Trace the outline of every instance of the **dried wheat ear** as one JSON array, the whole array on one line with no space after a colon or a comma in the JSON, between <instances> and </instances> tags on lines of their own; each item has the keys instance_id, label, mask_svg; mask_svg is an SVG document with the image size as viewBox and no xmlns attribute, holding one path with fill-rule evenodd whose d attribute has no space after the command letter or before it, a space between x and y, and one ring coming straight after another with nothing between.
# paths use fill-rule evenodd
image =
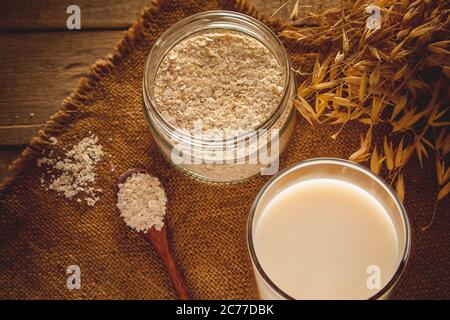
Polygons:
<instances>
[{"instance_id":1,"label":"dried wheat ear","mask_svg":"<svg viewBox=\"0 0 450 320\"><path fill-rule=\"evenodd\" d=\"M298 0L291 16L294 26L281 32L279 36L287 42L294 41L299 51L301 70L296 70L300 81L297 98L295 104L300 114L312 125L316 122L338 125L338 129L332 138L337 139L343 127L350 121L359 121L367 125L367 133L361 139L360 148L348 157L355 162L368 162L373 173L385 175L395 188L402 201L406 194L403 176L404 168L415 153L421 165L433 153L436 163L436 173L439 190L435 201L442 200L450 191L450 169L448 165L448 154L450 147L448 90L450 73L450 42L449 38L450 22L448 18L450 3L446 0L411 1L376 0L372 1L358 0L341 2L341 6L332 8L308 17L308 23L316 26L293 27L303 24L304 19L297 20L298 10ZM379 141L373 141L373 131L378 126L387 126L391 132ZM379 28L370 28L371 22L374 27L371 15L374 7L380 10ZM434 218L434 213L431 221L424 229L430 226Z\"/></svg>"}]
</instances>

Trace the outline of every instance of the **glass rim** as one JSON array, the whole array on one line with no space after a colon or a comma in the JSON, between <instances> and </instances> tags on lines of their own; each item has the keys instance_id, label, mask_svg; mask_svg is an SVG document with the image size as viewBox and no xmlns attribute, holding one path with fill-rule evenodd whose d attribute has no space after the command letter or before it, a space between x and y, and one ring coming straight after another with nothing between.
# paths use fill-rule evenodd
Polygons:
<instances>
[{"instance_id":1,"label":"glass rim","mask_svg":"<svg viewBox=\"0 0 450 320\"><path fill-rule=\"evenodd\" d=\"M254 245L252 228L256 211L261 200L268 189L276 182L286 175L304 166L324 163L341 165L358 170L365 174L383 187L391 197L398 209L402 220L405 234L405 244L401 254L401 259L394 273L389 281L377 292L366 300L375 300L381 297L386 293L391 290L398 281L403 273L409 260L412 245L411 238L411 230L409 218L403 205L393 189L380 177L361 165L351 161L339 158L325 157L320 157L301 161L291 165L280 171L269 180L262 188L257 195L250 209L249 216L247 220L247 245L252 263L254 264L256 270L268 287L273 290L282 297L287 300L296 300L295 298L286 293L273 282L265 272L258 259Z\"/></svg>"},{"instance_id":2,"label":"glass rim","mask_svg":"<svg viewBox=\"0 0 450 320\"><path fill-rule=\"evenodd\" d=\"M285 101L290 98L288 96L291 90L291 64L285 48L275 33L262 22L248 15L237 12L226 10L211 10L198 13L187 17L177 22L164 31L155 42L148 55L144 67L144 74L142 83L144 100L144 112L152 111L160 123L162 123L165 130L169 130L177 136L194 143L222 144L237 139L243 139L249 135L249 132L256 131L263 129L270 129L270 126L281 116L286 105ZM173 125L162 116L155 106L157 105L155 97L149 91L149 67L151 62L154 58L159 43L167 39L171 35L179 29L190 25L205 18L219 18L221 17L230 17L247 22L266 34L272 39L283 60L280 64L286 71L284 75L284 80L283 93L276 108L266 120L256 127L236 136L221 140L209 139L202 139L197 136L188 134ZM158 65L160 64L165 55L164 55Z\"/></svg>"}]
</instances>

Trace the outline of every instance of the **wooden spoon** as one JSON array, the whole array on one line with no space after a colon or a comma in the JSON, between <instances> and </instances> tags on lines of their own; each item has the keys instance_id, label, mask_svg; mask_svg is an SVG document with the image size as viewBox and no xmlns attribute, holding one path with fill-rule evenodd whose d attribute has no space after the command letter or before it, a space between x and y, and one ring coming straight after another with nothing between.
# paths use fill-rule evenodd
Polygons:
<instances>
[{"instance_id":1,"label":"wooden spoon","mask_svg":"<svg viewBox=\"0 0 450 320\"><path fill-rule=\"evenodd\" d=\"M184 300L190 299L186 284L177 264L171 252L169 244L169 239L167 229L168 221L166 213L166 217L164 220L164 225L160 231L156 230L154 227L143 233L145 239L150 243L165 265L170 278L179 299ZM119 177L119 183L124 183L128 177L135 173L143 173L148 174L147 170L135 168L136 169L130 169Z\"/></svg>"}]
</instances>

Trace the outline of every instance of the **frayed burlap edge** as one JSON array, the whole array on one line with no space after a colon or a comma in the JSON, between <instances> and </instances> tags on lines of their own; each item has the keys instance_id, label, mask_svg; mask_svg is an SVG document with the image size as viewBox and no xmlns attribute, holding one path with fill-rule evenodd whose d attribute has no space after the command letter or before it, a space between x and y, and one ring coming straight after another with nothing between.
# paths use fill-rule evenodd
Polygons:
<instances>
[{"instance_id":1,"label":"frayed burlap edge","mask_svg":"<svg viewBox=\"0 0 450 320\"><path fill-rule=\"evenodd\" d=\"M37 134L32 138L27 146L22 152L9 166L3 179L0 183L0 201L2 195L6 194L15 180L22 176L28 167L34 163L37 157L41 154L44 147L50 144L49 138L61 133L76 119L76 115L79 110L85 103L90 101L90 94L105 75L109 73L116 67L126 58L128 54L139 42L144 40L143 34L143 30L153 19L157 19L157 14L163 0L151 0L150 4L144 8L139 17L125 33L123 38L119 44L115 48L114 53L109 54L95 62L88 71L88 75L81 80L76 90L67 98L61 104L59 111L52 115L46 123L42 125ZM269 24L275 32L288 27L288 24L259 13L247 0L233 0L235 6L238 11L252 16L266 24Z\"/></svg>"},{"instance_id":2,"label":"frayed burlap edge","mask_svg":"<svg viewBox=\"0 0 450 320\"><path fill-rule=\"evenodd\" d=\"M89 94L93 91L101 79L123 60L132 49L142 38L142 30L145 22L151 20L152 16L156 13L160 5L161 0L152 0L149 6L145 7L139 17L125 33L121 41L115 48L114 53L106 55L105 57L98 60L91 66L86 77L82 78L76 90L62 102L59 111L52 115L46 123L42 125L37 134L32 138L27 146L17 158L12 162L8 168L5 176L0 185L0 193L6 193L14 181L23 174L25 170L33 163L37 156L41 154L44 147L50 144L49 138L54 135L57 135L66 129L76 118L75 116L77 112L84 104L90 100Z\"/></svg>"}]
</instances>

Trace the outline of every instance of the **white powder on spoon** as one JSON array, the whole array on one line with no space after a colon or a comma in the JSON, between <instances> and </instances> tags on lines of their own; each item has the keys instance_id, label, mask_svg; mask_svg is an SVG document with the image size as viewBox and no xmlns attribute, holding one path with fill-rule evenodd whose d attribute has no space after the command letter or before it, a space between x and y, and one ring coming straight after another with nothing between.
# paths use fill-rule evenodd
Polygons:
<instances>
[{"instance_id":1,"label":"white powder on spoon","mask_svg":"<svg viewBox=\"0 0 450 320\"><path fill-rule=\"evenodd\" d=\"M166 211L166 207L167 199L163 188L158 179L148 174L138 172L131 175L126 179L124 183L119 184L119 188L117 206L126 224L137 231L145 232L154 226L156 230L160 231L164 225L164 219Z\"/></svg>"}]
</instances>

